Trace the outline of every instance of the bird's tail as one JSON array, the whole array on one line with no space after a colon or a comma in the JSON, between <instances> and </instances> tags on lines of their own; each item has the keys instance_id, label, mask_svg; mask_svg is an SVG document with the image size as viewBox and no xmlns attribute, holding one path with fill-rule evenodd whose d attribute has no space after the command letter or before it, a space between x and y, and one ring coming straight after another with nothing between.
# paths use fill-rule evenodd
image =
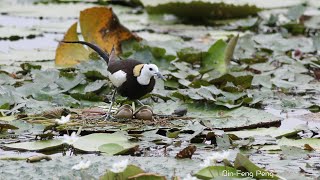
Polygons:
<instances>
[{"instance_id":1,"label":"bird's tail","mask_svg":"<svg viewBox=\"0 0 320 180\"><path fill-rule=\"evenodd\" d=\"M108 65L109 61L109 55L99 47L98 46L88 42L82 41L62 41L60 42L67 43L83 44L89 47L99 54L106 62Z\"/></svg>"}]
</instances>

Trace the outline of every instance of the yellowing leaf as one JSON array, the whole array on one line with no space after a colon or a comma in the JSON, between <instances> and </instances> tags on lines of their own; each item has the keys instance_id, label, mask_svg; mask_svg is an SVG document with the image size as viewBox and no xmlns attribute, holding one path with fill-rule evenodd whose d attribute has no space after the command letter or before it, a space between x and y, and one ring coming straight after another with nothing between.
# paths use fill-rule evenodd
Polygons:
<instances>
[{"instance_id":1,"label":"yellowing leaf","mask_svg":"<svg viewBox=\"0 0 320 180\"><path fill-rule=\"evenodd\" d=\"M84 10L80 12L80 16L79 21L82 35L85 41L95 44L102 48L105 52L110 52L113 46L116 48L118 54L121 52L121 43L128 40L133 39L140 40L140 38L131 33L127 28L120 24L118 17L113 13L112 8L104 7L92 7ZM56 51L56 56L55 61L56 65L63 66L72 66L79 63L79 62L91 59L89 56L93 50L88 50L80 44L72 44L60 43ZM77 27L77 23L74 23L69 29L65 35L63 41L79 41L76 29Z\"/></svg>"},{"instance_id":2,"label":"yellowing leaf","mask_svg":"<svg viewBox=\"0 0 320 180\"><path fill-rule=\"evenodd\" d=\"M118 54L121 50L120 48L121 42L132 39L140 39L140 38L131 33L129 30L120 23L118 17L113 13L112 8L104 7L92 7L94 8L89 8L85 10L80 12L80 23L81 31L85 41L90 42L96 44L100 47L106 52L110 52L114 44Z\"/></svg>"},{"instance_id":3,"label":"yellowing leaf","mask_svg":"<svg viewBox=\"0 0 320 180\"><path fill-rule=\"evenodd\" d=\"M79 44L73 44L59 43L58 47L57 47L55 59L55 64L59 66L72 66L79 63L81 61L87 60L89 55L89 51L81 45ZM63 41L78 41L77 28L77 23L74 23L68 30L63 39Z\"/></svg>"}]
</instances>

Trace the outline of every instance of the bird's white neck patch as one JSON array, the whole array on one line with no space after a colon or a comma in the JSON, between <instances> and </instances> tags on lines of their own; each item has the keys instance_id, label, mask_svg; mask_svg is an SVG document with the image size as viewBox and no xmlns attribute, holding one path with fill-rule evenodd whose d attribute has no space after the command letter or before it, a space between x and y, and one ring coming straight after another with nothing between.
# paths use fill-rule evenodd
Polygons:
<instances>
[{"instance_id":1,"label":"bird's white neck patch","mask_svg":"<svg viewBox=\"0 0 320 180\"><path fill-rule=\"evenodd\" d=\"M144 85L148 85L150 83L150 79L151 77L144 75L141 73L141 75L137 77L137 80L139 84Z\"/></svg>"},{"instance_id":2,"label":"bird's white neck patch","mask_svg":"<svg viewBox=\"0 0 320 180\"><path fill-rule=\"evenodd\" d=\"M158 73L159 73L158 67L154 64L144 64L142 67L141 71L139 76L137 76L137 80L139 84L144 85L148 85L150 83L150 79Z\"/></svg>"}]
</instances>

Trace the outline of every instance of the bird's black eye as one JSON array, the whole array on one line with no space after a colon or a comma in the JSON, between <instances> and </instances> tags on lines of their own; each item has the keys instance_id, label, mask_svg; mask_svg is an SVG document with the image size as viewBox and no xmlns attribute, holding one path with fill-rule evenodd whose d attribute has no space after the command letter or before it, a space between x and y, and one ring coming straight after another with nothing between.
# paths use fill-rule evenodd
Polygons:
<instances>
[{"instance_id":1,"label":"bird's black eye","mask_svg":"<svg viewBox=\"0 0 320 180\"><path fill-rule=\"evenodd\" d=\"M150 71L153 71L153 68L149 68Z\"/></svg>"}]
</instances>

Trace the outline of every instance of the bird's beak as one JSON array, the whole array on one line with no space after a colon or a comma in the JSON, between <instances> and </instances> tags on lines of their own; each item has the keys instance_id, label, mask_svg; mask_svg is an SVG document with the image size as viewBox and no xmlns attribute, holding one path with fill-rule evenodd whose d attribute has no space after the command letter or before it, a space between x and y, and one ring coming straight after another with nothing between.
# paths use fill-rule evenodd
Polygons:
<instances>
[{"instance_id":1,"label":"bird's beak","mask_svg":"<svg viewBox=\"0 0 320 180\"><path fill-rule=\"evenodd\" d=\"M159 72L155 73L155 75L159 78L163 80L166 80L164 76Z\"/></svg>"}]
</instances>

